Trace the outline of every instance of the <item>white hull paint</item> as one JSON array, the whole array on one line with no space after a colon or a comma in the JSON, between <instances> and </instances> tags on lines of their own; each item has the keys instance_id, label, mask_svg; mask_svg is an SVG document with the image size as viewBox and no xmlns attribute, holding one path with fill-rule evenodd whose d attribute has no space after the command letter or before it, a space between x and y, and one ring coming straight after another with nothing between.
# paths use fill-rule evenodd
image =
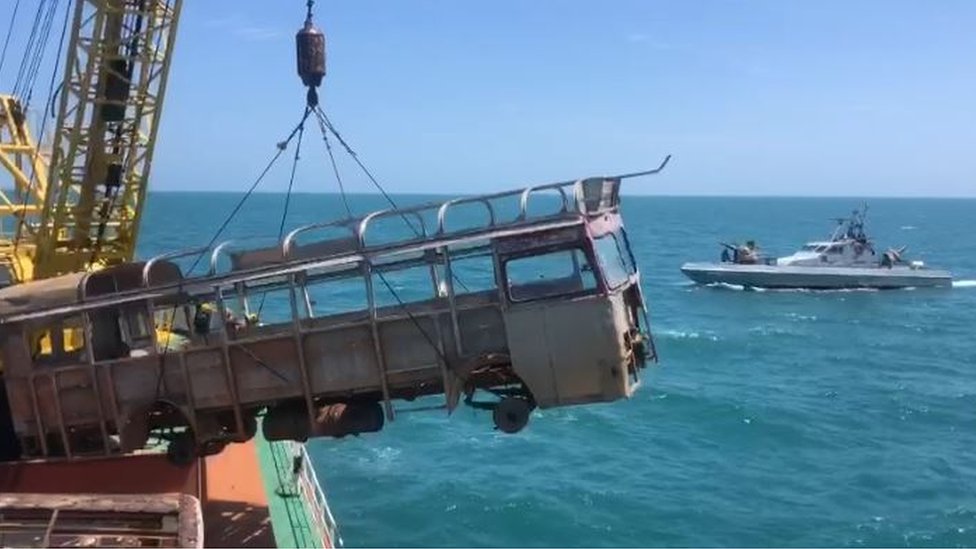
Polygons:
<instances>
[{"instance_id":1,"label":"white hull paint","mask_svg":"<svg viewBox=\"0 0 976 549\"><path fill-rule=\"evenodd\" d=\"M682 272L696 283L703 284L722 283L747 287L782 289L840 289L863 288L892 289L914 287L952 287L950 272L927 269L915 269L907 266L883 267L827 267L813 266L749 265L726 263L685 263L681 268Z\"/></svg>"}]
</instances>

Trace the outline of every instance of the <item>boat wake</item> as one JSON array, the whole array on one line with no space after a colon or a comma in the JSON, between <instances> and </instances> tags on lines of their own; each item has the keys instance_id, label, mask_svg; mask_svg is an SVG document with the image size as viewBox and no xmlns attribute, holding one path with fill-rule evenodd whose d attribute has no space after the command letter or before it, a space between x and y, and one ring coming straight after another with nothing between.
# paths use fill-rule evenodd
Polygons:
<instances>
[{"instance_id":1,"label":"boat wake","mask_svg":"<svg viewBox=\"0 0 976 549\"><path fill-rule=\"evenodd\" d=\"M882 290L875 288L846 288L824 289L794 288L762 288L745 286L718 282L707 284L704 287L723 290L758 292L789 293L814 293L818 294L825 293L841 293L864 292L878 292ZM915 290L915 287L906 287L897 289L907 291Z\"/></svg>"},{"instance_id":2,"label":"boat wake","mask_svg":"<svg viewBox=\"0 0 976 549\"><path fill-rule=\"evenodd\" d=\"M976 288L976 280L957 280L952 282L952 288Z\"/></svg>"},{"instance_id":3,"label":"boat wake","mask_svg":"<svg viewBox=\"0 0 976 549\"><path fill-rule=\"evenodd\" d=\"M757 288L740 285L721 282L717 282L704 285L707 287L712 288L725 290L740 291L749 291L764 292L768 290L764 288Z\"/></svg>"}]
</instances>

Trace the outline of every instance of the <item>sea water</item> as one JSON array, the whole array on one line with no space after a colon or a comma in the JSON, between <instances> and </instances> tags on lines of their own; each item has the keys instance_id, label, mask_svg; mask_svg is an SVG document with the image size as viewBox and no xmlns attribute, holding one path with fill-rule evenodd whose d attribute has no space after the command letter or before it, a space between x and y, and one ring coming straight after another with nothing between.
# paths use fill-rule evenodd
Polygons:
<instances>
[{"instance_id":1,"label":"sea water","mask_svg":"<svg viewBox=\"0 0 976 549\"><path fill-rule=\"evenodd\" d=\"M435 401L398 404L403 411L382 432L339 440L314 440L308 445L347 546L974 546L976 535L976 200L870 199L868 227L880 250L907 244L909 257L952 271L957 281L952 289L816 292L693 287L678 269L684 261L717 260L719 242L754 240L768 253L786 255L808 240L826 238L836 218L861 205L854 199L624 197L625 222L640 266L661 361L644 375L641 390L629 401L535 412L526 430L512 437L493 430L489 413L461 408L449 417L442 411L406 411ZM206 243L240 195L159 193L150 196L139 255ZM278 235L284 195L254 195L224 234L251 242ZM293 195L286 226L334 218L342 214L339 198L331 195ZM355 196L352 205L360 212L385 206L378 196ZM432 197L400 196L398 202L411 203Z\"/></svg>"}]
</instances>

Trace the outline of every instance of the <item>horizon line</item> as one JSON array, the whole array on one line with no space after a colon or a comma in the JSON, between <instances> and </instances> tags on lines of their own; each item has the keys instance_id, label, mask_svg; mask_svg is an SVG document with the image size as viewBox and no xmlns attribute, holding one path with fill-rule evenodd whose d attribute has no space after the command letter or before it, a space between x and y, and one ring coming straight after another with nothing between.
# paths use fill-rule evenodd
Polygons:
<instances>
[{"instance_id":1,"label":"horizon line","mask_svg":"<svg viewBox=\"0 0 976 549\"><path fill-rule=\"evenodd\" d=\"M798 198L821 199L828 198L861 199L927 199L944 200L951 199L976 200L976 194L968 195L887 195L853 194L816 195L810 194L719 194L641 193L622 192L621 196L632 197L696 198L729 198L733 199L752 198ZM218 189L151 189L149 193L222 194L242 194L246 191ZM493 194L500 191L487 191L483 193L442 193L427 191L399 191L387 193L393 195L430 196L434 197L455 196L460 197L477 196L481 194ZM296 195L327 195L340 196L341 193L333 191L292 191ZM382 196L381 192L373 191L346 192L346 196ZM251 194L287 194L287 190L256 190Z\"/></svg>"},{"instance_id":2,"label":"horizon line","mask_svg":"<svg viewBox=\"0 0 976 549\"><path fill-rule=\"evenodd\" d=\"M714 194L646 193L636 193L622 192L621 196L632 197L686 198L717 198L738 199L761 198L786 199L877 199L910 200L914 199L947 200L976 200L976 194L968 195L883 195L861 194L753 194L749 193L737 194ZM177 194L231 194L236 195L245 194L245 190L209 189L149 189L148 193ZM428 191L400 191L387 193L391 195L401 195L443 197L447 196L456 197L478 196L480 194L492 194L504 191L488 191L481 193L440 193ZM292 191L296 195L325 195L340 196L341 193L333 191ZM357 191L344 193L349 196L383 196L379 191ZM254 190L252 194L287 194L287 190ZM2 188L0 191L7 193L16 191L11 188Z\"/></svg>"}]
</instances>

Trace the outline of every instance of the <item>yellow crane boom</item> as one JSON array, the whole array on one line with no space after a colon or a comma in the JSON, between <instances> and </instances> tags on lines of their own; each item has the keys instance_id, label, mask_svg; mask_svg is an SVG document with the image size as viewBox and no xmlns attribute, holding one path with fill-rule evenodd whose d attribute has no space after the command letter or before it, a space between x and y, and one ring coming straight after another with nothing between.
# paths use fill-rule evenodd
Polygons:
<instances>
[{"instance_id":1,"label":"yellow crane boom","mask_svg":"<svg viewBox=\"0 0 976 549\"><path fill-rule=\"evenodd\" d=\"M0 164L12 175L13 186L0 191L0 265L6 267L9 284L120 263L133 259L167 82L182 0L75 0L70 35L50 153L44 153L32 137L19 98L0 95Z\"/></svg>"}]
</instances>

